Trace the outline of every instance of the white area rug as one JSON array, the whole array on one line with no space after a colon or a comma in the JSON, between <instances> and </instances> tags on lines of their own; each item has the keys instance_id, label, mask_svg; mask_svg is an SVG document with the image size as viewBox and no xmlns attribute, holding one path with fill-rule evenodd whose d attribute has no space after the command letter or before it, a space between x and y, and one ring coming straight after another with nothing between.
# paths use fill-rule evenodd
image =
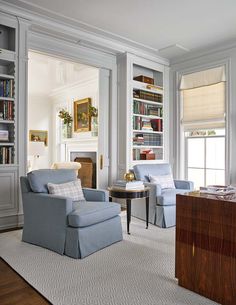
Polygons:
<instances>
[{"instance_id":1,"label":"white area rug","mask_svg":"<svg viewBox=\"0 0 236 305\"><path fill-rule=\"evenodd\" d=\"M145 222L132 218L130 229L132 235L126 235L126 218L122 215L122 221L124 229L124 240L98 252L82 260L75 260L36 246L21 242L21 231L16 231L0 234L0 256L28 282L51 302L56 305L140 305L212 305L216 303L178 286L174 276L174 251L175 232L173 228L164 230L151 225L147 231L145 227Z\"/></svg>"}]
</instances>

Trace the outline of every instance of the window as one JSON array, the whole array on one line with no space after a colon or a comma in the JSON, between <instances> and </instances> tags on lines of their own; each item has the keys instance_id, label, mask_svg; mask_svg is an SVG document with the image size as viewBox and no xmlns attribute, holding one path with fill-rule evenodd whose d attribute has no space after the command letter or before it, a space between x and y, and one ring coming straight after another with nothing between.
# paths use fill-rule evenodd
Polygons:
<instances>
[{"instance_id":1,"label":"window","mask_svg":"<svg viewBox=\"0 0 236 305\"><path fill-rule=\"evenodd\" d=\"M224 67L218 67L216 68L207 70L182 76L180 87L182 95L182 115L181 122L184 140L184 145L182 153L185 153L185 162L184 166L186 179L194 181L196 190L201 186L205 186L214 184L225 185L225 95L225 76Z\"/></svg>"},{"instance_id":2,"label":"window","mask_svg":"<svg viewBox=\"0 0 236 305\"><path fill-rule=\"evenodd\" d=\"M188 179L194 181L195 187L197 190L200 186L213 185L225 185L225 129L217 129L215 130L194 131L185 133L186 151L187 156L186 165L186 175Z\"/></svg>"}]
</instances>

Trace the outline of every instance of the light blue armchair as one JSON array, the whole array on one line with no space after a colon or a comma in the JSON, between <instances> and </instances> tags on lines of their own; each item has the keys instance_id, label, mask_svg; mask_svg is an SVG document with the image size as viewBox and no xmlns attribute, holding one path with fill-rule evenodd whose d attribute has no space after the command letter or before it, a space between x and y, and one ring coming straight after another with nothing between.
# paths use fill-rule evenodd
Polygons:
<instances>
[{"instance_id":1,"label":"light blue armchair","mask_svg":"<svg viewBox=\"0 0 236 305\"><path fill-rule=\"evenodd\" d=\"M164 228L175 226L176 222L176 194L182 194L189 191L193 190L193 182L184 180L174 180L175 188L169 189L162 189L160 185L156 184L150 183L149 179L149 175L158 176L171 174L171 168L169 164L140 164L134 166L133 171L137 180L141 180L145 182L143 183L150 188L149 213L149 222L158 226ZM146 218L145 206L142 202L138 202L132 206L132 216L145 220Z\"/></svg>"},{"instance_id":2,"label":"light blue armchair","mask_svg":"<svg viewBox=\"0 0 236 305\"><path fill-rule=\"evenodd\" d=\"M108 197L108 192L101 190L87 189L83 189L84 196L87 201L73 202L71 198L48 194L47 185L49 182L57 184L69 182L77 179L76 174L74 170L63 169L57 170L48 169L34 171L28 174L27 177L21 177L21 186L24 214L24 223L22 239L25 242L31 243L74 258L83 258L122 239L122 232L120 216L120 205L116 203L110 203Z\"/></svg>"}]
</instances>

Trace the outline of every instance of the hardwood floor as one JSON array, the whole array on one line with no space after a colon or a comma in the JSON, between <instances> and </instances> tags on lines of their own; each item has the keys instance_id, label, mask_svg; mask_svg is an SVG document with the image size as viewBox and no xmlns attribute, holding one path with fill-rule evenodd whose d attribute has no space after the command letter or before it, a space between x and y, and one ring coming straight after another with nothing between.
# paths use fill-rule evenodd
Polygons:
<instances>
[{"instance_id":1,"label":"hardwood floor","mask_svg":"<svg viewBox=\"0 0 236 305\"><path fill-rule=\"evenodd\" d=\"M3 305L46 305L52 304L48 301L40 294L33 288L19 275L0 257L0 304Z\"/></svg>"}]
</instances>

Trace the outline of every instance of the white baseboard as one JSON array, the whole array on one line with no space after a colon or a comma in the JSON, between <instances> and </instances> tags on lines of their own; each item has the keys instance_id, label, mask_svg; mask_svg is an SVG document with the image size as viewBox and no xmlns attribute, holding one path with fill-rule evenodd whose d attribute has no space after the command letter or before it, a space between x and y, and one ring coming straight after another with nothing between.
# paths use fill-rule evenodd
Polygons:
<instances>
[{"instance_id":1,"label":"white baseboard","mask_svg":"<svg viewBox=\"0 0 236 305\"><path fill-rule=\"evenodd\" d=\"M22 214L18 215L5 216L0 218L0 230L10 229L13 228L22 227L24 222L24 215Z\"/></svg>"}]
</instances>

